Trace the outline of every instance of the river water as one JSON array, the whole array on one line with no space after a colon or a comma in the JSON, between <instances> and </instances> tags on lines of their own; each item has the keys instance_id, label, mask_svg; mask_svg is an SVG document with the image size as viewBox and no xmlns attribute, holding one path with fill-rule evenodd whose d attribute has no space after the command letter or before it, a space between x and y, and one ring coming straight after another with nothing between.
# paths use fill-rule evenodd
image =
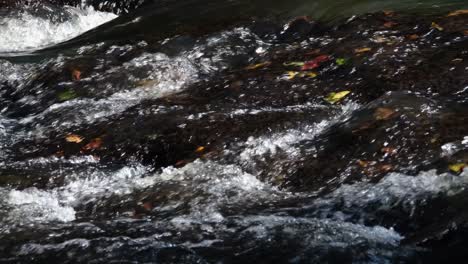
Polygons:
<instances>
[{"instance_id":1,"label":"river water","mask_svg":"<svg viewBox=\"0 0 468 264\"><path fill-rule=\"evenodd\" d=\"M153 1L136 10L125 9L106 12L104 6L42 4L0 8L0 263L432 263L461 262L466 256L468 225L468 170L462 170L468 162L468 4L465 0L439 1L363 1L353 0L325 1L242 1L189 0L185 1Z\"/></svg>"}]
</instances>

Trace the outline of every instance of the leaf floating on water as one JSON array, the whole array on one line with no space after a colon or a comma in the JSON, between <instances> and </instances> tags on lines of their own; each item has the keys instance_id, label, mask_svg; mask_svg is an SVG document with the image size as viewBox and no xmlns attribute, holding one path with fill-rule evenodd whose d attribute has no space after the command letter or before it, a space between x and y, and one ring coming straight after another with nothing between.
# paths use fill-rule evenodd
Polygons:
<instances>
[{"instance_id":1,"label":"leaf floating on water","mask_svg":"<svg viewBox=\"0 0 468 264\"><path fill-rule=\"evenodd\" d=\"M66 141L72 143L79 143L83 141L84 139L83 137L75 134L70 134L65 137L65 139Z\"/></svg>"},{"instance_id":2,"label":"leaf floating on water","mask_svg":"<svg viewBox=\"0 0 468 264\"><path fill-rule=\"evenodd\" d=\"M379 165L378 168L379 171L385 173L390 171L393 170L393 166L388 164L381 164L383 165Z\"/></svg>"},{"instance_id":3,"label":"leaf floating on water","mask_svg":"<svg viewBox=\"0 0 468 264\"><path fill-rule=\"evenodd\" d=\"M283 75L282 79L291 80L297 77L307 77L314 78L318 76L318 74L314 72L301 72L293 71L289 71L284 75Z\"/></svg>"},{"instance_id":4,"label":"leaf floating on water","mask_svg":"<svg viewBox=\"0 0 468 264\"><path fill-rule=\"evenodd\" d=\"M96 138L92 140L81 149L85 150L95 150L100 148L103 142L101 138Z\"/></svg>"},{"instance_id":5,"label":"leaf floating on water","mask_svg":"<svg viewBox=\"0 0 468 264\"><path fill-rule=\"evenodd\" d=\"M386 22L382 25L386 28L392 28L398 24L398 23L390 21Z\"/></svg>"},{"instance_id":6,"label":"leaf floating on water","mask_svg":"<svg viewBox=\"0 0 468 264\"><path fill-rule=\"evenodd\" d=\"M462 163L458 163L450 165L449 164L449 169L454 172L457 173L458 173L462 172L467 165L468 164Z\"/></svg>"},{"instance_id":7,"label":"leaf floating on water","mask_svg":"<svg viewBox=\"0 0 468 264\"><path fill-rule=\"evenodd\" d=\"M361 160L357 160L358 165L361 167L365 168L369 166L370 162L368 161Z\"/></svg>"},{"instance_id":8,"label":"leaf floating on water","mask_svg":"<svg viewBox=\"0 0 468 264\"><path fill-rule=\"evenodd\" d=\"M419 35L415 34L412 34L407 36L406 35L407 39L411 40L415 40L419 39Z\"/></svg>"},{"instance_id":9,"label":"leaf floating on water","mask_svg":"<svg viewBox=\"0 0 468 264\"><path fill-rule=\"evenodd\" d=\"M78 69L73 69L71 74L72 78L72 80L77 81L81 80L81 71L77 70Z\"/></svg>"},{"instance_id":10,"label":"leaf floating on water","mask_svg":"<svg viewBox=\"0 0 468 264\"><path fill-rule=\"evenodd\" d=\"M347 62L348 61L344 58L337 58L336 60L336 64L340 66L342 66L346 64Z\"/></svg>"},{"instance_id":11,"label":"leaf floating on water","mask_svg":"<svg viewBox=\"0 0 468 264\"><path fill-rule=\"evenodd\" d=\"M57 96L60 101L65 101L73 99L77 97L77 94L72 90L66 90L66 91L59 93Z\"/></svg>"},{"instance_id":12,"label":"leaf floating on water","mask_svg":"<svg viewBox=\"0 0 468 264\"><path fill-rule=\"evenodd\" d=\"M389 10L385 10L384 12L383 10L384 15L388 17L390 17L394 16L394 11Z\"/></svg>"},{"instance_id":13,"label":"leaf floating on water","mask_svg":"<svg viewBox=\"0 0 468 264\"><path fill-rule=\"evenodd\" d=\"M205 149L205 147L203 146L198 147L195 151L196 153L200 153L204 151Z\"/></svg>"},{"instance_id":14,"label":"leaf floating on water","mask_svg":"<svg viewBox=\"0 0 468 264\"><path fill-rule=\"evenodd\" d=\"M334 92L331 93L324 99L331 104L334 104L340 101L346 97L347 95L351 93L351 91L341 91L336 93Z\"/></svg>"},{"instance_id":15,"label":"leaf floating on water","mask_svg":"<svg viewBox=\"0 0 468 264\"><path fill-rule=\"evenodd\" d=\"M447 15L448 17L455 16L464 15L468 14L468 9L464 9L466 10L460 10L454 11L450 13Z\"/></svg>"},{"instance_id":16,"label":"leaf floating on water","mask_svg":"<svg viewBox=\"0 0 468 264\"><path fill-rule=\"evenodd\" d=\"M318 76L318 74L314 72L308 72L304 73L304 75L305 77L309 77L314 78Z\"/></svg>"},{"instance_id":17,"label":"leaf floating on water","mask_svg":"<svg viewBox=\"0 0 468 264\"><path fill-rule=\"evenodd\" d=\"M300 67L304 66L305 63L303 62L290 62L286 63L283 63L284 66L295 66Z\"/></svg>"},{"instance_id":18,"label":"leaf floating on water","mask_svg":"<svg viewBox=\"0 0 468 264\"><path fill-rule=\"evenodd\" d=\"M248 70L252 70L265 67L270 65L272 63L270 62L264 62L260 63L247 66L245 69Z\"/></svg>"},{"instance_id":19,"label":"leaf floating on water","mask_svg":"<svg viewBox=\"0 0 468 264\"><path fill-rule=\"evenodd\" d=\"M368 52L372 50L371 48L365 47L363 48L358 48L353 51L358 54Z\"/></svg>"},{"instance_id":20,"label":"leaf floating on water","mask_svg":"<svg viewBox=\"0 0 468 264\"><path fill-rule=\"evenodd\" d=\"M325 62L329 60L329 56L327 55L321 55L310 61L305 62L301 69L301 70L305 71L306 70L310 70L315 69L319 67L321 63Z\"/></svg>"},{"instance_id":21,"label":"leaf floating on water","mask_svg":"<svg viewBox=\"0 0 468 264\"><path fill-rule=\"evenodd\" d=\"M438 23L432 22L431 27L438 30L439 31L443 31L444 29L444 28L437 24Z\"/></svg>"},{"instance_id":22,"label":"leaf floating on water","mask_svg":"<svg viewBox=\"0 0 468 264\"><path fill-rule=\"evenodd\" d=\"M376 120L387 120L393 117L395 113L396 112L392 109L388 108L381 107L383 108L377 108L375 112L374 111L374 116Z\"/></svg>"}]
</instances>

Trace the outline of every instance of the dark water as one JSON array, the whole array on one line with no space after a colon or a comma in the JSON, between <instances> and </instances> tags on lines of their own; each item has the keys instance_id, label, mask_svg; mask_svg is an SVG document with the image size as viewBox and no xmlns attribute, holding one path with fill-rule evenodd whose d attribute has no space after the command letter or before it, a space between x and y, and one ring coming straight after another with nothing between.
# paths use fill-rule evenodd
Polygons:
<instances>
[{"instance_id":1,"label":"dark water","mask_svg":"<svg viewBox=\"0 0 468 264\"><path fill-rule=\"evenodd\" d=\"M468 172L462 168L468 163L468 11L467 1L262 1L240 1L191 0L185 1L150 1L137 10L113 8L119 15L94 9L83 4L79 7L44 4L0 8L0 263L431 263L462 262L466 257L468 222ZM107 2L99 7L108 10Z\"/></svg>"}]
</instances>

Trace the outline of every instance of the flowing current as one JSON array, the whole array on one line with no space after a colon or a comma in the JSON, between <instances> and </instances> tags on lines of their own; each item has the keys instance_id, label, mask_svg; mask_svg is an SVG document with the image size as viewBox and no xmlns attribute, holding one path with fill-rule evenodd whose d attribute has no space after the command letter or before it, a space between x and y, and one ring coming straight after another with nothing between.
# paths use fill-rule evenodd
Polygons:
<instances>
[{"instance_id":1,"label":"flowing current","mask_svg":"<svg viewBox=\"0 0 468 264\"><path fill-rule=\"evenodd\" d=\"M0 263L414 263L460 262L466 255L468 220L465 205L468 200L468 118L468 7L464 1L401 1L389 4L385 1L290 1L225 1L199 0L175 1L115 1L64 1L0 3Z\"/></svg>"}]
</instances>

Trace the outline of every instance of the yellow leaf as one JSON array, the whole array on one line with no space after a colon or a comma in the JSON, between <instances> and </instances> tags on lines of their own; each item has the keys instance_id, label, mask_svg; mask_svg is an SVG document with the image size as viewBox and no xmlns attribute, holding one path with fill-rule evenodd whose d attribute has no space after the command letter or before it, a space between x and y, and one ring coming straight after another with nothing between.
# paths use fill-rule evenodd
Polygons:
<instances>
[{"instance_id":1,"label":"yellow leaf","mask_svg":"<svg viewBox=\"0 0 468 264\"><path fill-rule=\"evenodd\" d=\"M245 69L248 70L252 70L260 68L267 66L271 64L271 62L264 62L260 63L247 66Z\"/></svg>"},{"instance_id":2,"label":"yellow leaf","mask_svg":"<svg viewBox=\"0 0 468 264\"><path fill-rule=\"evenodd\" d=\"M300 72L292 71L288 71L286 74L286 78L290 80L295 78L299 73Z\"/></svg>"},{"instance_id":3,"label":"yellow leaf","mask_svg":"<svg viewBox=\"0 0 468 264\"><path fill-rule=\"evenodd\" d=\"M437 24L438 23L432 22L431 27L440 31L443 31L444 29L444 28Z\"/></svg>"},{"instance_id":4,"label":"yellow leaf","mask_svg":"<svg viewBox=\"0 0 468 264\"><path fill-rule=\"evenodd\" d=\"M356 53L362 53L367 52L372 50L371 48L365 47L363 48L358 48L353 51Z\"/></svg>"},{"instance_id":5,"label":"yellow leaf","mask_svg":"<svg viewBox=\"0 0 468 264\"><path fill-rule=\"evenodd\" d=\"M68 142L74 143L78 143L82 142L84 138L78 135L74 134L70 134L66 136L65 139Z\"/></svg>"},{"instance_id":6,"label":"yellow leaf","mask_svg":"<svg viewBox=\"0 0 468 264\"><path fill-rule=\"evenodd\" d=\"M468 14L468 10L456 10L458 11L454 11L448 14L449 18L451 16L456 16L461 15Z\"/></svg>"},{"instance_id":7,"label":"yellow leaf","mask_svg":"<svg viewBox=\"0 0 468 264\"><path fill-rule=\"evenodd\" d=\"M306 77L310 77L313 78L317 77L317 73L313 72L306 72L305 75Z\"/></svg>"},{"instance_id":8,"label":"yellow leaf","mask_svg":"<svg viewBox=\"0 0 468 264\"><path fill-rule=\"evenodd\" d=\"M332 104L334 104L338 102L348 95L352 91L341 91L336 93L334 92L331 93L324 99L328 102Z\"/></svg>"},{"instance_id":9,"label":"yellow leaf","mask_svg":"<svg viewBox=\"0 0 468 264\"><path fill-rule=\"evenodd\" d=\"M454 172L457 173L459 173L463 171L463 169L468 165L464 163L457 163L455 164L449 165L449 169Z\"/></svg>"},{"instance_id":10,"label":"yellow leaf","mask_svg":"<svg viewBox=\"0 0 468 264\"><path fill-rule=\"evenodd\" d=\"M300 67L304 65L306 63L302 62L291 62L287 63L283 63L284 66L296 66Z\"/></svg>"}]
</instances>

